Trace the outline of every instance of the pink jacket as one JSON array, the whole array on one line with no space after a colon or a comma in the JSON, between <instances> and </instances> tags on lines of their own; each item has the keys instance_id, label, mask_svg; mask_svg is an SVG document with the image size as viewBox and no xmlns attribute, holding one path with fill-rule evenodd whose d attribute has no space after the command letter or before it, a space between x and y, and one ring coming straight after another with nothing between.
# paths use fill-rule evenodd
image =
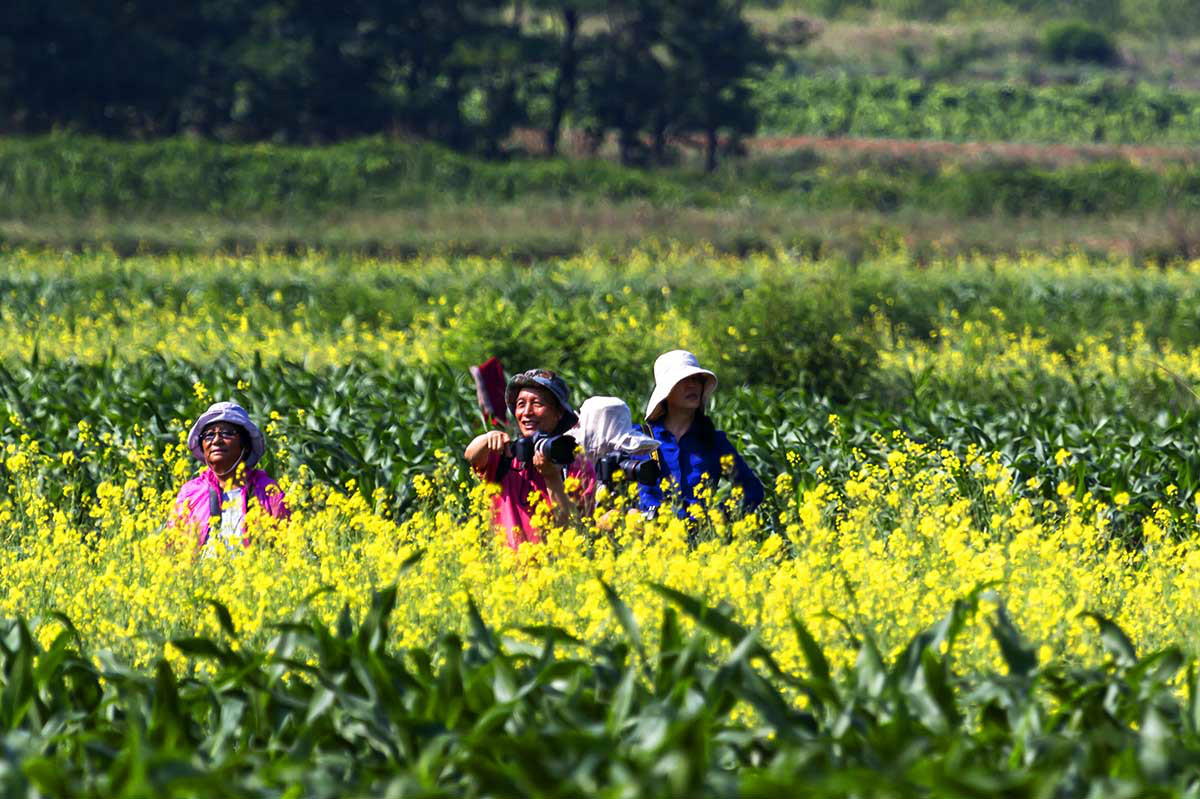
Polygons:
<instances>
[{"instance_id":1,"label":"pink jacket","mask_svg":"<svg viewBox=\"0 0 1200 799\"><path fill-rule=\"evenodd\" d=\"M199 475L183 485L176 498L173 518L194 528L197 532L199 544L203 546L208 539L210 514L210 490L221 491L219 479L211 469L205 468ZM277 519L285 519L291 516L284 501L284 495L278 485L265 471L258 469L249 469L246 476L245 490L242 497L244 514L247 509L247 499L252 494L266 514ZM248 536L243 538L243 544L249 547L250 541Z\"/></svg>"},{"instance_id":2,"label":"pink jacket","mask_svg":"<svg viewBox=\"0 0 1200 799\"><path fill-rule=\"evenodd\" d=\"M493 498L493 522L504 532L507 545L516 551L523 541L539 542L541 538L539 531L532 523L533 509L529 497L536 491L544 502L550 500L544 476L535 469L514 458L492 453L480 473L485 480L500 484L501 491ZM567 476L579 480L579 490L570 498L585 513L590 512L594 499L596 480L594 468L585 458L579 457L567 470Z\"/></svg>"}]
</instances>

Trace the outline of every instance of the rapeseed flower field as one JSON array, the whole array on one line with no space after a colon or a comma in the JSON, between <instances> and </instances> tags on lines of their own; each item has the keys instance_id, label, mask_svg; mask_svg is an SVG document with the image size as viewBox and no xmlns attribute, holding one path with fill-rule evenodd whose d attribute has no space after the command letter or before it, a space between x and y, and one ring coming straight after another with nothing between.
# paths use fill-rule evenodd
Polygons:
<instances>
[{"instance_id":1,"label":"rapeseed flower field","mask_svg":"<svg viewBox=\"0 0 1200 799\"><path fill-rule=\"evenodd\" d=\"M859 263L765 252L741 258L653 243L620 258L594 253L540 263L430 256L400 262L316 253L202 257L6 252L0 266L0 614L0 695L0 721L21 732L22 772L0 773L6 796L238 785L248 793L374 794L591 793L610 783L639 793L779 795L803 780L830 793L1043 792L1046 786L1185 790L1200 734L1196 592L1199 584L1200 262L1153 270L1079 255L965 258L916 265L904 250ZM721 378L710 412L768 489L756 513L743 513L737 490L717 481L685 518L638 512L629 484L606 485L584 515L556 523L544 506L534 513L543 541L510 549L491 526L491 489L467 469L462 447L483 429L467 367L497 355L510 372L549 365L569 380L577 403L590 394L621 395L640 416L656 354L678 346L695 351ZM264 428L267 469L285 493L291 517L276 520L249 506L250 546L212 535L205 545L172 515L176 491L201 468L185 445L191 422L218 399L239 401ZM79 743L97 733L114 742L111 756ZM1138 756L1112 761L1113 746Z\"/></svg>"},{"instance_id":2,"label":"rapeseed flower field","mask_svg":"<svg viewBox=\"0 0 1200 799\"><path fill-rule=\"evenodd\" d=\"M776 513L744 516L716 504L690 527L681 519L647 521L620 490L603 497L593 518L546 531L545 542L510 550L491 529L486 486L462 483L447 452L433 477L416 476L418 508L404 520L390 519L350 487L316 483L301 463L283 483L294 513L288 522L252 518L254 545L230 550L219 539L198 550L192 532L168 526L173 494L144 486L147 468L183 476L196 467L182 447L130 449L125 473L100 482L74 519L38 490L38 464L46 458L33 443L7 446L4 456L13 494L0 509L7 544L0 558L0 614L33 618L37 635L47 645L62 629L55 613L64 613L93 646L113 650L142 668L165 656L181 669L187 662L166 643L177 637L221 635L206 603L214 599L227 607L243 641L264 645L281 614L305 603L331 625L344 607L361 617L373 592L396 584L395 646L419 647L446 630L465 630L468 597L488 620L502 629L544 625L559 627L582 641L598 643L617 633L601 581L614 587L648 630L662 611L663 599L646 586L659 582L714 604L727 603L741 623L758 631L781 665L800 671L804 662L790 629L797 616L844 666L853 653L844 625L872 631L886 652L896 655L918 631L935 622L954 601L978 587L991 587L1045 659L1097 660L1103 651L1082 612L1095 611L1114 619L1143 648L1177 643L1195 654L1200 566L1200 538L1193 513L1172 514L1169 496L1140 522L1141 545L1132 549L1111 533L1111 521L1121 510L1060 484L1058 500L1032 501L997 454L973 450L962 457L946 449L933 449L895 434L881 463L860 462L842 485L799 486L786 468L775 477ZM964 667L981 670L1000 666L982 613L956 653ZM602 531L596 519L615 508L619 522Z\"/></svg>"},{"instance_id":3,"label":"rapeseed flower field","mask_svg":"<svg viewBox=\"0 0 1200 799\"><path fill-rule=\"evenodd\" d=\"M468 597L500 628L554 624L587 643L616 635L600 579L617 589L640 622L652 628L664 601L646 586L656 581L730 608L788 667L801 667L789 620L800 618L833 653L853 656L846 627L869 630L894 652L962 595L989 586L1044 657L1091 661L1101 652L1082 611L1108 615L1146 648L1175 643L1195 653L1196 492L1180 478L1164 484L1158 496L1077 478L1087 466L1076 453L1048 441L1033 465L974 441L913 437L885 425L848 431L837 413L806 421L843 460L815 466L801 438L749 454L776 492L756 517L718 508L692 523L645 519L619 490L605 501L620 521L605 531L586 518L514 553L496 542L478 485L456 456L467 434L430 433L424 465L401 476L408 501L397 513L396 490L350 468L318 474L290 438L322 425L331 412L297 396L252 398L245 403L269 414L268 436L294 517L264 525L244 552L197 552L187 533L167 525L174 490L197 469L179 440L192 414L217 395L200 380L168 408L156 432L129 418L97 439L86 393L72 400L81 417L61 419L58 438L39 436L11 401L4 430L0 613L36 619L44 642L56 635L55 612L67 615L87 639L145 666L164 656L183 661L166 643L182 635L217 635L205 600L223 602L246 641L265 642L272 622L304 601L329 622L346 606L361 615L372 591L397 583L396 647L415 646L464 625ZM983 273L1031 291L1062 295L1102 281L1109 304L1196 292L1200 264L1152 274L1124 264L1044 257L938 264L910 285L898 282L904 253L861 267L847 289L831 289L839 265L767 255L736 259L707 252L670 249L637 253L617 264L594 254L545 265L534 279L500 261L430 259L401 264L360 259L345 280L342 264L318 255L117 260L106 253L64 258L19 251L9 259L3 359L10 364L61 363L128 371L145 358L163 358L184 382L191 365L213 359L233 365L232 394L252 392L247 361L294 360L313 372L362 362L377 370L466 365L490 351L543 335L564 353L563 338L580 342L572 357L592 388L611 357L618 379L634 356L673 346L694 347L736 375L770 386L778 374L744 364L789 356L772 351L773 329L829 322L755 315L773 287L798 283L819 292L839 329L822 345L873 371L873 381L897 384L924 379L921 391L964 397L996 386L1017 394L1040 394L1048 384L1100 386L1112 412L1159 386L1191 383L1200 372L1200 339L1150 337L1154 319L1100 319L1086 328L1063 331L1050 310L1034 325L1027 306L950 307L945 298L979 286ZM982 615L959 656L972 669L994 668L1000 660ZM818 381L816 357L793 343L797 380ZM740 285L743 303L713 309L716 286ZM462 417L466 388L457 384L442 413ZM557 334L524 334L537 317ZM484 334L497 318L512 320L512 329ZM846 298L870 293L870 302L855 310ZM119 383L103 398L121 404ZM444 426L469 431L470 419ZM386 451L386 440L359 444Z\"/></svg>"}]
</instances>

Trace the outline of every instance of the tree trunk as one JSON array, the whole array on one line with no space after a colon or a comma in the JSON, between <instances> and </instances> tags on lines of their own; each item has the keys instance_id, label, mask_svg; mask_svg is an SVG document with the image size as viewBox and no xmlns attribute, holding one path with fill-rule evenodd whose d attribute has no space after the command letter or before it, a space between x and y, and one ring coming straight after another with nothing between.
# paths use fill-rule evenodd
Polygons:
<instances>
[{"instance_id":1,"label":"tree trunk","mask_svg":"<svg viewBox=\"0 0 1200 799\"><path fill-rule=\"evenodd\" d=\"M718 130L715 124L711 124L705 131L706 136L705 159L705 170L710 173L714 171L717 165Z\"/></svg>"},{"instance_id":2,"label":"tree trunk","mask_svg":"<svg viewBox=\"0 0 1200 799\"><path fill-rule=\"evenodd\" d=\"M666 121L660 113L655 122L653 136L653 153L655 162L661 165L666 162L667 144L667 126Z\"/></svg>"},{"instance_id":3,"label":"tree trunk","mask_svg":"<svg viewBox=\"0 0 1200 799\"><path fill-rule=\"evenodd\" d=\"M553 89L550 126L545 133L545 146L548 156L557 155L562 122L567 110L573 104L577 63L577 56L575 45L578 26L578 11L572 7L565 7L563 11L563 20L565 28L558 72Z\"/></svg>"},{"instance_id":4,"label":"tree trunk","mask_svg":"<svg viewBox=\"0 0 1200 799\"><path fill-rule=\"evenodd\" d=\"M623 123L619 129L618 140L621 164L625 166L636 166L637 134L636 127L627 123Z\"/></svg>"}]
</instances>

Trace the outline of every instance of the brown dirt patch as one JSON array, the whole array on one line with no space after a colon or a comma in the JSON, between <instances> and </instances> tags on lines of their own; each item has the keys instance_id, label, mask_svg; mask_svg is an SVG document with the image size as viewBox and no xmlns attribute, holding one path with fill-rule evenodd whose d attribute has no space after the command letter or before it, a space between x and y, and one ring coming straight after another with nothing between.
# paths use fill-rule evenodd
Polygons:
<instances>
[{"instance_id":1,"label":"brown dirt patch","mask_svg":"<svg viewBox=\"0 0 1200 799\"><path fill-rule=\"evenodd\" d=\"M749 153L774 154L805 150L831 155L844 154L880 155L898 158L930 157L949 160L974 160L990 158L999 160L1044 163L1058 165L1098 160L1121 159L1143 164L1200 162L1199 148L1132 145L1079 145L1024 143L1003 141L983 142L957 142L936 140L812 137L756 137L745 142Z\"/></svg>"},{"instance_id":2,"label":"brown dirt patch","mask_svg":"<svg viewBox=\"0 0 1200 799\"><path fill-rule=\"evenodd\" d=\"M1124 160L1136 165L1200 164L1200 148L1179 146L1115 145L1083 145L985 141L962 142L935 140L801 136L783 137L762 136L744 140L743 147L749 155L775 156L795 152L809 151L829 158L884 158L900 160L967 162L992 161L1039 164L1055 167L1101 160ZM580 132L565 132L560 145L560 154L569 157L616 157L615 139L610 138L597 146ZM540 130L524 129L513 132L508 144L511 149L537 154L545 152L543 134ZM701 151L699 140L683 138L671 142L689 159L698 158Z\"/></svg>"}]
</instances>

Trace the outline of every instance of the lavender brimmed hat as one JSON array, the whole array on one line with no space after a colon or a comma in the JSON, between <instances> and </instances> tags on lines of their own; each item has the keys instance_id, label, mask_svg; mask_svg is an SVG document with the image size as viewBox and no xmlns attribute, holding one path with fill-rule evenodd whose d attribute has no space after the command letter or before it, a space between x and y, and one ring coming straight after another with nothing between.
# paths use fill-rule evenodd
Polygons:
<instances>
[{"instance_id":1,"label":"lavender brimmed hat","mask_svg":"<svg viewBox=\"0 0 1200 799\"><path fill-rule=\"evenodd\" d=\"M229 401L215 402L195 421L188 435L187 442L188 448L197 459L204 462L204 456L200 438L205 428L215 422L222 421L241 427L248 433L251 442L250 451L244 461L247 468L254 466L262 457L265 452L265 440L261 431L250 419L246 411L237 403Z\"/></svg>"}]
</instances>

